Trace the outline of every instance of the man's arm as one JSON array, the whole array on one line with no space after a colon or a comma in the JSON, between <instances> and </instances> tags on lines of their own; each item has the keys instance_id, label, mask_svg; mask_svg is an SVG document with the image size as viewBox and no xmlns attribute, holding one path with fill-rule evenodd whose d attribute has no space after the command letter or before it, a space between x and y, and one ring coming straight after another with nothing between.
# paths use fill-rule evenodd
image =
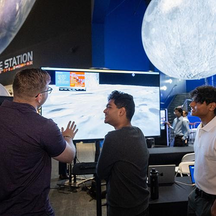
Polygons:
<instances>
[{"instance_id":1,"label":"man's arm","mask_svg":"<svg viewBox=\"0 0 216 216\"><path fill-rule=\"evenodd\" d=\"M115 163L116 159L116 149L114 146L113 140L112 140L108 138L110 137L106 136L104 141L102 150L98 160L97 166L96 168L97 174L100 179L105 179L106 181L109 177L110 176L113 165Z\"/></svg>"},{"instance_id":2,"label":"man's arm","mask_svg":"<svg viewBox=\"0 0 216 216\"><path fill-rule=\"evenodd\" d=\"M76 152L76 151L75 147L73 143L73 139L75 136L78 130L76 127L75 123L74 121L71 125L71 121L70 121L67 126L67 127L65 131L63 127L62 130L61 128L62 134L66 142L66 146L64 151L59 155L56 157L53 158L57 160L59 160L58 161L67 163L71 163L75 156Z\"/></svg>"},{"instance_id":3,"label":"man's arm","mask_svg":"<svg viewBox=\"0 0 216 216\"><path fill-rule=\"evenodd\" d=\"M176 119L174 119L172 124L171 126L170 122L166 121L165 124L167 124L170 129L174 130L175 125L176 123Z\"/></svg>"}]
</instances>

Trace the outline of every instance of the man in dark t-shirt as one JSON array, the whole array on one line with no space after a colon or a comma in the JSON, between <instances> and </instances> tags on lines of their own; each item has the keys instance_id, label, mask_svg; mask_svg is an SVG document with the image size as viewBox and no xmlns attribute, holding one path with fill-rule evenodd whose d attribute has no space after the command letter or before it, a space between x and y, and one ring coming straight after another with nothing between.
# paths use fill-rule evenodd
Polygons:
<instances>
[{"instance_id":1,"label":"man in dark t-shirt","mask_svg":"<svg viewBox=\"0 0 216 216\"><path fill-rule=\"evenodd\" d=\"M147 170L149 154L144 135L140 129L131 125L131 120L135 110L135 105L132 96L122 92L113 91L109 97L107 106L104 111L105 115L105 122L113 126L115 130L108 133L105 137L102 151L99 157L97 168L97 174L101 179L105 179L107 182L107 192L108 216L148 216L149 194L146 182L147 176Z\"/></svg>"},{"instance_id":2,"label":"man in dark t-shirt","mask_svg":"<svg viewBox=\"0 0 216 216\"><path fill-rule=\"evenodd\" d=\"M14 98L13 101L4 101L0 108L0 135L1 139L0 144L0 172L1 176L0 181L0 216L14 215L19 216L55 215L49 203L48 195L50 187L51 169L51 157L62 162L70 163L73 159L75 155L75 148L72 141L77 131L75 123L69 122L66 129L61 132L55 123L51 119L47 119L41 116L37 112L38 108L45 102L52 89L48 85L50 82L50 77L48 73L39 69L27 69L17 73L14 80L13 85Z\"/></svg>"}]
</instances>

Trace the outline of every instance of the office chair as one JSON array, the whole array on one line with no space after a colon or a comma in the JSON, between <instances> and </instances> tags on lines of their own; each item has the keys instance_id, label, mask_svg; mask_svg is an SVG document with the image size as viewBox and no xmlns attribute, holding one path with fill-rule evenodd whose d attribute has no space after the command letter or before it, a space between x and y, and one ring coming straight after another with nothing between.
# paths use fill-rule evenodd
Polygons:
<instances>
[{"instance_id":1,"label":"office chair","mask_svg":"<svg viewBox=\"0 0 216 216\"><path fill-rule=\"evenodd\" d=\"M187 175L189 176L190 174L189 169L189 165L194 165L195 159L195 153L189 153L185 154L182 158L180 163L178 167L177 166L175 170L176 174L176 177L179 173L181 175L179 176Z\"/></svg>"},{"instance_id":2,"label":"office chair","mask_svg":"<svg viewBox=\"0 0 216 216\"><path fill-rule=\"evenodd\" d=\"M177 170L176 171L176 175L179 174L180 174L181 178L182 177L185 175L190 176L189 165L194 165L195 163L195 161L184 161L186 162L181 162L179 165Z\"/></svg>"},{"instance_id":3,"label":"office chair","mask_svg":"<svg viewBox=\"0 0 216 216\"><path fill-rule=\"evenodd\" d=\"M185 154L182 158L181 162L195 161L195 153L187 153L189 154Z\"/></svg>"}]
</instances>

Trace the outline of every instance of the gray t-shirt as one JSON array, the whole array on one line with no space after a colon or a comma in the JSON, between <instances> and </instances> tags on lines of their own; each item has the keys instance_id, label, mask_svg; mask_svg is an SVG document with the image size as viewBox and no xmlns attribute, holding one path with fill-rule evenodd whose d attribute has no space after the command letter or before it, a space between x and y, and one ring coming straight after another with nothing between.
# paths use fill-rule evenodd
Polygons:
<instances>
[{"instance_id":1,"label":"gray t-shirt","mask_svg":"<svg viewBox=\"0 0 216 216\"><path fill-rule=\"evenodd\" d=\"M144 211L148 207L149 197L149 193L148 188L146 183L148 162L149 154L146 143L145 138L142 132L139 128L135 127L124 127L121 129L109 132L105 137L102 151L100 155L97 167L97 173L100 179L107 179L107 198L109 215L122 215L126 216L129 215L131 216L136 215Z\"/></svg>"}]
</instances>

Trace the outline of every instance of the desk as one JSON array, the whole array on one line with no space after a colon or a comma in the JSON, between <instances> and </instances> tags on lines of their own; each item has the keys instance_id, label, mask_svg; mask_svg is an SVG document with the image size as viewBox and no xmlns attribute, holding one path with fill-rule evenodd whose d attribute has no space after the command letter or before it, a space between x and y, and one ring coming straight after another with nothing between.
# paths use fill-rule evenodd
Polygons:
<instances>
[{"instance_id":1,"label":"desk","mask_svg":"<svg viewBox=\"0 0 216 216\"><path fill-rule=\"evenodd\" d=\"M149 165L153 165L172 164L176 164L176 166L178 166L183 156L188 153L193 153L194 151L194 150L193 146L188 146L186 147L168 147L152 148L148 149L149 151Z\"/></svg>"},{"instance_id":2,"label":"desk","mask_svg":"<svg viewBox=\"0 0 216 216\"><path fill-rule=\"evenodd\" d=\"M194 188L194 186L190 185L185 185L177 182L179 182L191 184L191 182L190 177L176 177L176 181L173 185L167 186L160 186L159 189L159 199L155 200L150 199L149 210L150 216L159 216L163 215L170 216L186 216L187 214L187 210L188 196L190 193Z\"/></svg>"},{"instance_id":3,"label":"desk","mask_svg":"<svg viewBox=\"0 0 216 216\"><path fill-rule=\"evenodd\" d=\"M187 214L187 210L188 196L193 189L194 187L192 186L190 177L177 177L175 178L175 182L173 185L165 186L160 186L159 189L159 199L155 200L150 199L149 206L149 216L186 216ZM100 179L98 179L96 174L96 186L97 212L97 216L101 216L102 215L101 202L101 184ZM185 185L181 183L185 183L190 185ZM76 164L77 167L80 164ZM92 172L95 173L95 170ZM150 192L150 187L149 190Z\"/></svg>"}]
</instances>

